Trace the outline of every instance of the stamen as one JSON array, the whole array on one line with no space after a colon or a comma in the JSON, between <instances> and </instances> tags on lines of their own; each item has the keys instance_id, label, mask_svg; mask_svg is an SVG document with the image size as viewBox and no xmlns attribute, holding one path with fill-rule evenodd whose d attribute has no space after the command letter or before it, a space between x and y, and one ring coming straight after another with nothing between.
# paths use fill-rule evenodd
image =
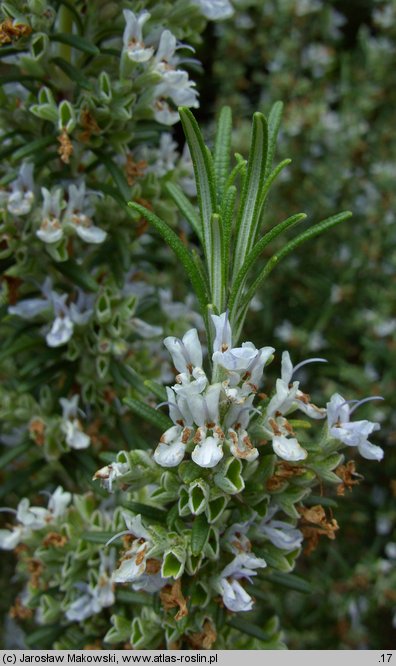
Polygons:
<instances>
[{"instance_id":1,"label":"stamen","mask_svg":"<svg viewBox=\"0 0 396 666\"><path fill-rule=\"evenodd\" d=\"M292 376L301 368L306 365L310 363L317 362L325 363L329 362L325 359L317 357L314 358L311 358L301 362L294 367L293 371Z\"/></svg>"},{"instance_id":2,"label":"stamen","mask_svg":"<svg viewBox=\"0 0 396 666\"><path fill-rule=\"evenodd\" d=\"M133 532L130 530L126 530L118 533L111 538L105 543L105 547L106 547L120 537L128 535L132 535L134 536Z\"/></svg>"},{"instance_id":3,"label":"stamen","mask_svg":"<svg viewBox=\"0 0 396 666\"><path fill-rule=\"evenodd\" d=\"M359 407L363 404L368 402L371 401L376 401L380 400L380 401L384 400L384 397L380 396L370 396L372 397L368 397L357 402L350 411L350 415L351 414Z\"/></svg>"},{"instance_id":4,"label":"stamen","mask_svg":"<svg viewBox=\"0 0 396 666\"><path fill-rule=\"evenodd\" d=\"M179 408L176 403L169 401L165 401L160 403L154 408L157 410L161 407L167 405L167 406L171 406L175 408L181 413Z\"/></svg>"}]
</instances>

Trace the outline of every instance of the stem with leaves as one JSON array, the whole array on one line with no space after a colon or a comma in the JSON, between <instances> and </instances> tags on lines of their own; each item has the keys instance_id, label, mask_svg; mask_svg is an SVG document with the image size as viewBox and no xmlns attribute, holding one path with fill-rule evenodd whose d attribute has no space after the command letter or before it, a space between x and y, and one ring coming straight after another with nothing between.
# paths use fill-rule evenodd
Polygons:
<instances>
[{"instance_id":1,"label":"stem with leaves","mask_svg":"<svg viewBox=\"0 0 396 666\"><path fill-rule=\"evenodd\" d=\"M262 253L273 240L307 218L304 213L294 214L262 235L263 213L271 186L290 160L284 160L273 168L272 165L282 113L282 104L278 102L273 105L267 120L262 113L254 113L249 156L247 160L236 153L237 164L231 168L232 117L230 107L224 107L220 113L217 125L213 153L205 143L202 133L191 111L183 106L179 110L183 128L192 158L198 198L198 212L177 184L168 184L168 192L191 228L202 251L202 259L195 249L186 248L175 232L163 221L140 204L129 202L129 211L138 213L154 226L174 252L187 273L203 314L209 341L211 336L208 312L220 314L227 308L234 333L233 345L239 338L249 306L257 290L280 261L303 243L349 218L352 213L344 212L321 221L287 242L260 267Z\"/></svg>"}]
</instances>

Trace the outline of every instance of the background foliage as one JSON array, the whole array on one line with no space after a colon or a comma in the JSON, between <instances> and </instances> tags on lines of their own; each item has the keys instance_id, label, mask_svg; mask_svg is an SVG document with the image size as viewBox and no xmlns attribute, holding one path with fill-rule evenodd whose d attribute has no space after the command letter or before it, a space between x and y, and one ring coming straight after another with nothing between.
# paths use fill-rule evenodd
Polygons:
<instances>
[{"instance_id":1,"label":"background foliage","mask_svg":"<svg viewBox=\"0 0 396 666\"><path fill-rule=\"evenodd\" d=\"M151 426L121 405L125 396L155 405L160 390L155 382L169 382L171 370L161 345L163 335L184 333L192 324L202 329L177 262L142 218L133 220L120 203L125 198L139 199L160 214L183 237L192 233L178 215L168 183L181 184L188 195L194 195L190 164L183 150L182 132L171 115L172 108L186 102L167 90L173 102L167 116L157 105L163 74L127 59L122 38L125 23L117 3L102 1L92 10L89 3L33 2L4 2L2 21L17 16L28 28L14 36L2 24L2 186L4 217L1 233L2 289L1 334L5 341L0 357L2 438L2 505L15 507L24 495L37 504L41 487L62 485L73 493L92 489L91 474L121 448L148 448L153 436ZM311 583L308 591L289 590L281 585L268 589L268 608L279 614L287 644L293 649L391 648L394 629L396 558L395 368L396 319L394 301L396 255L394 178L396 145L392 135L396 10L393 2L318 2L314 0L235 0L233 17L210 23L199 3L179 1L173 3L125 2L121 6L136 11L147 8L153 17L144 29L157 50L161 32L168 29L188 47L172 56L185 59L187 106L196 106L191 81L196 81L201 106L196 112L211 142L214 115L224 103L232 106L235 122L233 150L248 155L250 118L255 110L267 111L277 98L285 104L278 158L294 158L274 189L264 219L268 226L302 210L315 222L339 210L351 209L355 217L288 258L257 296L249 313L245 337L256 343L291 349L294 362L312 355L324 356L331 362L315 383L327 398L342 383L347 398L381 394L386 402L364 407L366 417L381 421L385 460L381 466L358 463L362 484L338 499L339 537L300 558L296 572ZM69 220L60 242L44 243L37 234L44 217L66 217L71 185L81 186L82 176L92 194L84 200L85 214L108 235L101 242L87 243ZM9 204L22 163L33 163L34 197L27 214ZM77 429L90 438L90 449L78 450L59 399L78 394L85 415ZM81 637L72 625L58 645L83 647L109 623L104 610ZM33 646L46 647L58 639L49 610L47 625L35 630L28 616L20 622ZM33 319L10 314L9 307L35 297L49 302ZM72 335L62 345L47 345L56 317L72 321ZM6 620L17 631L7 614L18 591L17 581L2 599ZM79 27L80 43L61 40L70 21ZM47 211L41 187L62 190ZM72 319L71 312L79 300L88 320ZM51 278L50 298L41 292L45 276ZM13 575L13 557L6 558L5 579Z\"/></svg>"}]
</instances>

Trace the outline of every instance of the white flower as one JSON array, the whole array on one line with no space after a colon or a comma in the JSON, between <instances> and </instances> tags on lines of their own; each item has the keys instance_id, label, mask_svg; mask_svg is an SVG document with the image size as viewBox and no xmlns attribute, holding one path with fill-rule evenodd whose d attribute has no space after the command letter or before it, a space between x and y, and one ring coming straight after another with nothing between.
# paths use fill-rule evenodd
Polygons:
<instances>
[{"instance_id":1,"label":"white flower","mask_svg":"<svg viewBox=\"0 0 396 666\"><path fill-rule=\"evenodd\" d=\"M83 589L88 590L72 602L66 611L65 616L70 621L81 622L101 610L100 607L97 611L95 601L93 596L90 592L88 585L85 584Z\"/></svg>"},{"instance_id":2,"label":"white flower","mask_svg":"<svg viewBox=\"0 0 396 666\"><path fill-rule=\"evenodd\" d=\"M123 13L126 23L123 38L124 49L129 59L135 62L146 62L153 56L154 50L152 47L145 47L143 40L142 29L144 25L150 17L149 12L143 11L138 15L135 14L130 10L124 8Z\"/></svg>"},{"instance_id":3,"label":"white flower","mask_svg":"<svg viewBox=\"0 0 396 666\"><path fill-rule=\"evenodd\" d=\"M257 449L252 444L246 430L241 428L236 431L231 428L228 431L228 436L231 442L230 449L231 452L234 457L243 459L249 462L254 461L258 457L259 453Z\"/></svg>"},{"instance_id":4,"label":"white flower","mask_svg":"<svg viewBox=\"0 0 396 666\"><path fill-rule=\"evenodd\" d=\"M95 474L93 478L95 479L99 479L104 487L111 493L113 488L113 484L119 477L123 476L128 473L129 469L129 464L127 463L114 462L98 470Z\"/></svg>"},{"instance_id":5,"label":"white flower","mask_svg":"<svg viewBox=\"0 0 396 666\"><path fill-rule=\"evenodd\" d=\"M188 392L188 388L187 386L184 392L188 395L188 406L196 425L212 427L219 422L219 403L221 388L220 382L209 386L204 394ZM180 393L181 393L182 389L179 389Z\"/></svg>"},{"instance_id":6,"label":"white flower","mask_svg":"<svg viewBox=\"0 0 396 666\"><path fill-rule=\"evenodd\" d=\"M154 71L160 75L162 79L174 85L178 85L180 82L180 75L182 78L188 74L183 70L177 70L176 68L180 58L175 57L175 54L177 46L176 37L168 30L164 30L161 34L156 54L154 55L152 66Z\"/></svg>"},{"instance_id":7,"label":"white flower","mask_svg":"<svg viewBox=\"0 0 396 666\"><path fill-rule=\"evenodd\" d=\"M382 449L378 446L374 445L368 441L368 437L374 432L380 429L380 424L366 420L350 422L350 416L362 403L372 399L382 399L379 397L375 397L356 402L352 408L348 402L339 394L335 393L327 405L329 435L339 440L348 446L356 446L361 454L364 458L378 461L382 460L384 453Z\"/></svg>"},{"instance_id":8,"label":"white flower","mask_svg":"<svg viewBox=\"0 0 396 666\"><path fill-rule=\"evenodd\" d=\"M278 548L282 550L292 551L300 547L303 540L303 535L301 531L294 527L289 523L278 520L273 520L274 515L278 510L277 506L269 508L267 514L257 529L258 534L263 535L274 545Z\"/></svg>"},{"instance_id":9,"label":"white flower","mask_svg":"<svg viewBox=\"0 0 396 666\"><path fill-rule=\"evenodd\" d=\"M228 410L224 420L224 424L226 428L232 428L235 430L241 428L245 431L249 425L250 417L250 412L254 409L252 405L254 398L254 394L250 394L248 397L243 396L239 399L237 398L233 400ZM240 392L238 395L241 396Z\"/></svg>"},{"instance_id":10,"label":"white flower","mask_svg":"<svg viewBox=\"0 0 396 666\"><path fill-rule=\"evenodd\" d=\"M232 16L234 12L232 5L229 0L194 0L195 4L198 5L203 15L207 18L211 20L219 20L228 18Z\"/></svg>"},{"instance_id":11,"label":"white flower","mask_svg":"<svg viewBox=\"0 0 396 666\"><path fill-rule=\"evenodd\" d=\"M77 299L75 302L71 302L69 308L69 315L72 322L77 325L81 326L86 325L92 316L93 312L93 308L94 296L85 294L81 289L78 289L77 295Z\"/></svg>"},{"instance_id":12,"label":"white flower","mask_svg":"<svg viewBox=\"0 0 396 666\"><path fill-rule=\"evenodd\" d=\"M21 527L17 527L12 530L4 529L0 529L0 549L5 550L14 550L18 544L22 541L24 531Z\"/></svg>"},{"instance_id":13,"label":"white flower","mask_svg":"<svg viewBox=\"0 0 396 666\"><path fill-rule=\"evenodd\" d=\"M257 558L253 553L239 553L231 563L226 566L222 572L222 577L231 577L236 579L247 578L251 582L250 577L257 575L256 569L260 568L264 568L267 566L265 560L261 558Z\"/></svg>"},{"instance_id":14,"label":"white flower","mask_svg":"<svg viewBox=\"0 0 396 666\"><path fill-rule=\"evenodd\" d=\"M253 600L237 580L232 580L229 582L226 578L222 578L219 583L219 591L222 596L223 602L227 609L234 612L245 612L250 611L253 607Z\"/></svg>"},{"instance_id":15,"label":"white flower","mask_svg":"<svg viewBox=\"0 0 396 666\"><path fill-rule=\"evenodd\" d=\"M153 111L154 119L159 123L169 126L173 125L179 121L179 115L177 111L172 110L168 103L163 99L159 98L155 100L153 107Z\"/></svg>"},{"instance_id":16,"label":"white flower","mask_svg":"<svg viewBox=\"0 0 396 666\"><path fill-rule=\"evenodd\" d=\"M197 367L201 368L203 359L202 348L199 339L197 329L189 329L181 339L171 336L164 339L164 344L171 355L175 368L181 373L191 374L194 368Z\"/></svg>"},{"instance_id":17,"label":"white flower","mask_svg":"<svg viewBox=\"0 0 396 666\"><path fill-rule=\"evenodd\" d=\"M123 516L127 526L127 531L115 535L108 543L125 534L129 534L135 537L130 548L125 554L118 569L113 572L112 578L113 582L121 583L130 582L136 584L133 589L144 589L149 590L151 586L157 590L165 584L166 579L161 579L165 582L162 584L156 574L146 573L146 562L150 555L150 550L152 547L152 542L151 535L143 525L141 519L141 515L131 516L123 512ZM148 576L152 581L146 580Z\"/></svg>"},{"instance_id":18,"label":"white flower","mask_svg":"<svg viewBox=\"0 0 396 666\"><path fill-rule=\"evenodd\" d=\"M9 314L13 314L21 317L25 319L29 319L33 318L47 309L51 309L52 305L52 283L51 278L46 278L41 287L41 291L44 297L45 298L33 298L20 301L17 305L8 307Z\"/></svg>"},{"instance_id":19,"label":"white flower","mask_svg":"<svg viewBox=\"0 0 396 666\"><path fill-rule=\"evenodd\" d=\"M279 413L285 415L296 409L303 411L309 417L315 419L322 419L326 414L326 410L317 407L311 403L308 396L299 390L299 381L292 382L292 378L296 371L308 363L315 362L326 362L325 359L318 358L314 358L304 361L293 368L290 357L289 352L283 352L281 366L281 378L276 380L276 393L272 398L267 408L267 418Z\"/></svg>"},{"instance_id":20,"label":"white flower","mask_svg":"<svg viewBox=\"0 0 396 666\"><path fill-rule=\"evenodd\" d=\"M163 177L168 173L176 168L176 162L178 158L177 145L173 139L171 133L165 132L161 134L159 148L157 149L153 149L150 154L152 155L153 163L148 166L145 173L153 173L159 177ZM164 298L163 294L167 293L166 290L159 290L161 305ZM179 304L177 304L187 310L186 306Z\"/></svg>"},{"instance_id":21,"label":"white flower","mask_svg":"<svg viewBox=\"0 0 396 666\"><path fill-rule=\"evenodd\" d=\"M43 242L51 244L59 241L63 236L63 231L60 220L62 206L63 204L63 192L61 188L57 188L51 192L45 188L41 188L42 195L44 200L42 211L42 221L39 230L35 233Z\"/></svg>"},{"instance_id":22,"label":"white flower","mask_svg":"<svg viewBox=\"0 0 396 666\"><path fill-rule=\"evenodd\" d=\"M212 357L213 363L218 365L229 371L230 375L230 383L232 386L239 383L241 377L244 381L248 392L257 391L262 378L263 371L266 364L275 350L271 347L264 347L258 350L251 342L242 343L242 347L232 348L232 333L228 318L228 313L224 313L220 315L212 315L212 319L215 329L215 338L213 346L214 353Z\"/></svg>"},{"instance_id":23,"label":"white flower","mask_svg":"<svg viewBox=\"0 0 396 666\"><path fill-rule=\"evenodd\" d=\"M251 610L253 604L253 600L244 589L238 581L240 579L245 578L251 583L251 577L257 575L256 569L266 567L266 563L263 559L255 557L253 553L240 553L235 557L233 561L224 568L220 575L220 579L217 582L217 587L223 598L224 605L230 610L236 612L243 612Z\"/></svg>"},{"instance_id":24,"label":"white flower","mask_svg":"<svg viewBox=\"0 0 396 666\"><path fill-rule=\"evenodd\" d=\"M219 352L223 353L232 347L232 332L228 317L228 311L219 315L210 315L215 328L215 338L213 344L213 352Z\"/></svg>"},{"instance_id":25,"label":"white flower","mask_svg":"<svg viewBox=\"0 0 396 666\"><path fill-rule=\"evenodd\" d=\"M157 120L166 124L173 124L172 110L168 107L163 114L156 106L158 101L161 103L168 98L177 106L198 107L197 92L195 89L195 83L189 79L187 72L177 68L180 60L175 54L177 48L176 37L168 30L164 30L161 35L157 51L153 60L153 70L160 75L162 80L155 88L154 92L157 102L154 103L154 113ZM162 121L157 117L160 113L162 116Z\"/></svg>"},{"instance_id":26,"label":"white flower","mask_svg":"<svg viewBox=\"0 0 396 666\"><path fill-rule=\"evenodd\" d=\"M229 349L223 352L219 351L214 352L212 358L214 363L215 363L230 371L245 372L249 366L256 358L258 349L250 342L245 343L242 343L242 347Z\"/></svg>"},{"instance_id":27,"label":"white flower","mask_svg":"<svg viewBox=\"0 0 396 666\"><path fill-rule=\"evenodd\" d=\"M56 317L52 324L51 328L46 337L47 344L51 347L57 347L67 343L72 337L74 330L74 325L85 325L89 320L93 313L92 305L93 297L85 294L79 289L77 301L66 306L67 294L60 295L53 291L48 295L50 296Z\"/></svg>"},{"instance_id":28,"label":"white flower","mask_svg":"<svg viewBox=\"0 0 396 666\"><path fill-rule=\"evenodd\" d=\"M56 518L64 514L72 498L72 494L70 492L64 491L62 487L59 485L50 497L48 504L48 509L51 513L54 518Z\"/></svg>"},{"instance_id":29,"label":"white flower","mask_svg":"<svg viewBox=\"0 0 396 666\"><path fill-rule=\"evenodd\" d=\"M146 569L147 551L148 546L146 542L140 543L136 539L133 543L131 548L126 552L125 556L117 570L113 573L112 578L113 582L118 583L134 582L144 574Z\"/></svg>"},{"instance_id":30,"label":"white flower","mask_svg":"<svg viewBox=\"0 0 396 666\"><path fill-rule=\"evenodd\" d=\"M288 461L297 461L305 459L307 456L307 451L301 447L297 439L293 437L288 437L284 435L275 435L272 440L273 449L276 454L281 458Z\"/></svg>"},{"instance_id":31,"label":"white flower","mask_svg":"<svg viewBox=\"0 0 396 666\"><path fill-rule=\"evenodd\" d=\"M69 400L61 397L60 401L63 412L63 420L61 424L61 428L65 435L66 442L71 448L79 450L87 448L90 444L90 438L82 430L81 423L77 417L79 396L76 394Z\"/></svg>"},{"instance_id":32,"label":"white flower","mask_svg":"<svg viewBox=\"0 0 396 666\"><path fill-rule=\"evenodd\" d=\"M254 511L252 518L243 523L236 523L227 529L224 535L224 540L226 548L236 555L240 554L242 552L249 552L251 549L251 543L246 534L254 522L257 516L257 515Z\"/></svg>"},{"instance_id":33,"label":"white flower","mask_svg":"<svg viewBox=\"0 0 396 666\"><path fill-rule=\"evenodd\" d=\"M146 541L150 541L151 537L149 532L144 526L142 522L141 514L131 515L125 512L122 514L128 530L138 539L143 539Z\"/></svg>"},{"instance_id":34,"label":"white flower","mask_svg":"<svg viewBox=\"0 0 396 666\"><path fill-rule=\"evenodd\" d=\"M70 340L73 334L74 330L73 323L68 316L59 316L55 318L55 319L48 334L46 336L46 341L49 347L55 348L65 344Z\"/></svg>"},{"instance_id":35,"label":"white flower","mask_svg":"<svg viewBox=\"0 0 396 666\"><path fill-rule=\"evenodd\" d=\"M67 609L65 614L68 620L73 621L80 622L95 614L99 613L102 609L110 606L114 604L115 598L112 581L110 577L110 572L114 565L114 557L112 553L108 558L100 552L101 561L98 574L94 573L90 576L91 580L90 584L82 583L77 583L75 587L83 591L83 594L75 599Z\"/></svg>"},{"instance_id":36,"label":"white flower","mask_svg":"<svg viewBox=\"0 0 396 666\"><path fill-rule=\"evenodd\" d=\"M39 530L47 526L60 516L64 514L72 498L71 494L58 487L50 497L48 504L48 508L32 506L27 498L23 498L18 505L17 510L8 510L12 513L15 513L18 524L12 530L4 529L0 530L0 548L6 550L12 550L22 541L30 536L31 531Z\"/></svg>"},{"instance_id":37,"label":"white flower","mask_svg":"<svg viewBox=\"0 0 396 666\"><path fill-rule=\"evenodd\" d=\"M162 326L157 326L151 325L144 321L135 317L130 320L131 324L134 328L137 333L143 338L147 339L161 335L163 332Z\"/></svg>"},{"instance_id":38,"label":"white flower","mask_svg":"<svg viewBox=\"0 0 396 666\"><path fill-rule=\"evenodd\" d=\"M169 578L163 578L159 572L155 574L149 574L143 573L137 580L132 583L132 588L137 591L144 591L150 594L153 594L157 592L163 587L169 583Z\"/></svg>"},{"instance_id":39,"label":"white flower","mask_svg":"<svg viewBox=\"0 0 396 666\"><path fill-rule=\"evenodd\" d=\"M74 419L73 421L66 421L62 423L62 430L65 435L66 442L71 448L79 450L87 448L90 444L90 440L89 436L84 433L81 429L81 425L78 419Z\"/></svg>"},{"instance_id":40,"label":"white flower","mask_svg":"<svg viewBox=\"0 0 396 666\"><path fill-rule=\"evenodd\" d=\"M175 393L176 385L174 388L166 387L168 401L162 404L167 404L169 408L169 415L175 425L182 426L186 425L191 426L193 423L193 419L188 404L188 400L183 393L177 394Z\"/></svg>"},{"instance_id":41,"label":"white flower","mask_svg":"<svg viewBox=\"0 0 396 666\"><path fill-rule=\"evenodd\" d=\"M191 396L202 393L208 385L208 379L204 371L199 367L194 367L191 374L181 373L176 377L177 384L173 385L173 390L180 399L185 398L187 404L189 405ZM190 412L189 406L188 411Z\"/></svg>"},{"instance_id":42,"label":"white flower","mask_svg":"<svg viewBox=\"0 0 396 666\"><path fill-rule=\"evenodd\" d=\"M32 207L34 200L33 164L24 162L21 166L18 177L11 183L11 193L8 198L7 208L10 213L14 215L25 215L29 213Z\"/></svg>"},{"instance_id":43,"label":"white flower","mask_svg":"<svg viewBox=\"0 0 396 666\"><path fill-rule=\"evenodd\" d=\"M33 530L40 529L46 526L47 523L51 521L51 513L43 507L38 507L30 506L30 502L27 498L23 498L18 504L16 517L19 523Z\"/></svg>"},{"instance_id":44,"label":"white flower","mask_svg":"<svg viewBox=\"0 0 396 666\"><path fill-rule=\"evenodd\" d=\"M212 436L204 437L202 441L197 444L193 451L191 456L193 461L201 467L206 468L211 468L216 466L223 456L222 443L221 439L216 433ZM198 431L205 431L201 427Z\"/></svg>"},{"instance_id":45,"label":"white flower","mask_svg":"<svg viewBox=\"0 0 396 666\"><path fill-rule=\"evenodd\" d=\"M47 309L50 308L50 304L47 299L35 298L30 299L26 299L21 301L17 304L8 308L8 313L14 315L19 316L25 319L29 319L33 318Z\"/></svg>"},{"instance_id":46,"label":"white flower","mask_svg":"<svg viewBox=\"0 0 396 666\"><path fill-rule=\"evenodd\" d=\"M68 204L64 216L64 222L71 226L82 240L89 243L100 244L105 240L107 233L93 224L91 217L94 211L87 200L87 195L84 181L79 187L73 184L69 186L68 193Z\"/></svg>"},{"instance_id":47,"label":"white flower","mask_svg":"<svg viewBox=\"0 0 396 666\"><path fill-rule=\"evenodd\" d=\"M186 440L190 433L191 432L189 428L183 428L179 425L175 425L166 430L161 437L160 442L154 452L153 456L155 461L160 465L164 467L177 467L183 459L185 454L185 448L186 442L182 439Z\"/></svg>"}]
</instances>

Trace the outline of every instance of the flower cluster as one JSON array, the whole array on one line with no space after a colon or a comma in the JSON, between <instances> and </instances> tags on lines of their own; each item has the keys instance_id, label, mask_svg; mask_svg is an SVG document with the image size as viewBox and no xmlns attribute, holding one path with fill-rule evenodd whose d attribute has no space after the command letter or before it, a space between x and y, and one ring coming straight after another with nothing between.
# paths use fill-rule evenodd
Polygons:
<instances>
[{"instance_id":1,"label":"flower cluster","mask_svg":"<svg viewBox=\"0 0 396 666\"><path fill-rule=\"evenodd\" d=\"M164 467L174 467L180 464L188 450L194 463L204 468L213 468L220 462L226 453L243 460L252 461L258 457L258 449L253 446L247 431L252 414L256 411L253 402L262 381L264 367L272 360L275 350L271 346L258 349L250 342L243 343L241 347L232 348L232 333L226 312L221 315L212 315L215 332L212 357L213 376L220 381L210 383L206 374L202 368L203 354L196 329L189 330L182 338L168 337L164 341L178 373L175 386L167 389L169 413L174 425L164 432L154 453L155 462ZM363 457L380 460L383 455L382 449L369 443L366 437L379 428L379 424L366 421L349 422L350 415L361 403L356 404L352 410L344 399L337 394L332 397L326 409L319 408L310 401L310 397L299 389L299 381L292 381L294 374L307 363L326 361L320 358L308 359L293 368L289 353L283 352L281 378L277 379L275 392L265 408L265 414L261 421L262 432L271 440L274 453L287 462L304 460L308 454L298 441L287 416L298 409L313 420L328 418L328 434L348 446L357 446Z\"/></svg>"},{"instance_id":2,"label":"flower cluster","mask_svg":"<svg viewBox=\"0 0 396 666\"><path fill-rule=\"evenodd\" d=\"M150 19L150 13L145 10L137 15L132 11L125 9L123 13L126 23L123 38L123 57L134 63L144 64L150 74L156 75L158 82L153 89L153 114L156 121L168 125L172 125L178 121L179 117L177 112L171 108L167 100L171 100L175 106L198 107L197 93L194 82L189 79L187 72L179 67L182 61L180 57L176 55L176 49L187 48L184 44L177 45L177 40L170 30L163 30L158 38L155 34L149 34L143 40L143 27ZM156 47L151 44L157 42ZM124 61L124 75L126 69Z\"/></svg>"},{"instance_id":3,"label":"flower cluster","mask_svg":"<svg viewBox=\"0 0 396 666\"><path fill-rule=\"evenodd\" d=\"M258 349L251 343L244 343L240 348L232 348L232 335L226 312L219 316L212 315L216 333L213 348L213 375L223 380L211 384L202 368L203 358L202 350L196 329L192 329L185 334L182 340L172 337L165 338L164 343L172 357L173 363L178 372L176 385L167 389L169 413L174 425L164 433L154 454L156 462L165 467L178 466L185 456L186 447L189 443L194 445L191 455L192 460L202 468L214 468L224 456L224 449L238 459L254 460L258 455L257 449L253 447L247 432L254 396L258 389L264 367L274 352L272 346Z\"/></svg>"}]
</instances>

